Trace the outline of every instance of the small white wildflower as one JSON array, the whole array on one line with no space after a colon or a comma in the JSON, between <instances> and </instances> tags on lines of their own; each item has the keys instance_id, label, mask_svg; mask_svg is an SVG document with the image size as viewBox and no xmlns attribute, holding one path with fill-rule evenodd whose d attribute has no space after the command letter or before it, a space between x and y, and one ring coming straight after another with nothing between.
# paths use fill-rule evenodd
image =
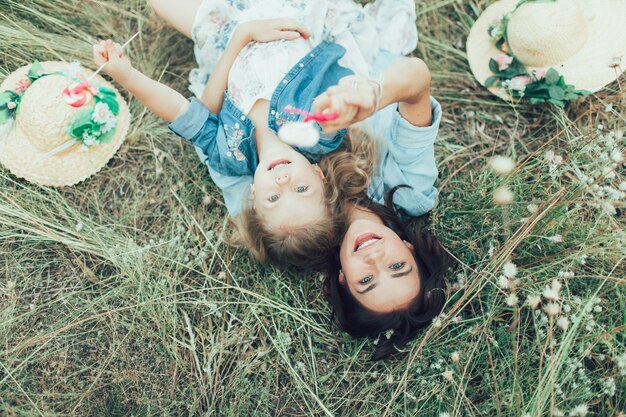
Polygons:
<instances>
[{"instance_id":1,"label":"small white wildflower","mask_svg":"<svg viewBox=\"0 0 626 417\"><path fill-rule=\"evenodd\" d=\"M624 191L626 191L626 181L622 181L619 185L619 187L618 185L619 190Z\"/></svg>"},{"instance_id":2,"label":"small white wildflower","mask_svg":"<svg viewBox=\"0 0 626 417\"><path fill-rule=\"evenodd\" d=\"M460 361L460 355L458 351L455 351L450 355L452 362L457 363Z\"/></svg>"},{"instance_id":3,"label":"small white wildflower","mask_svg":"<svg viewBox=\"0 0 626 417\"><path fill-rule=\"evenodd\" d=\"M386 379L386 383L389 384L390 384L394 383L394 379L395 381L393 374L389 374Z\"/></svg>"},{"instance_id":4,"label":"small white wildflower","mask_svg":"<svg viewBox=\"0 0 626 417\"><path fill-rule=\"evenodd\" d=\"M571 306L568 304L566 304L562 306L562 311L567 314L568 313L571 311Z\"/></svg>"},{"instance_id":5,"label":"small white wildflower","mask_svg":"<svg viewBox=\"0 0 626 417\"><path fill-rule=\"evenodd\" d=\"M563 157L560 155L556 155L554 158L554 163L557 165L559 165L563 163Z\"/></svg>"},{"instance_id":6,"label":"small white wildflower","mask_svg":"<svg viewBox=\"0 0 626 417\"><path fill-rule=\"evenodd\" d=\"M556 235L548 237L548 241L549 240L554 243L561 243L564 241L562 235L558 234L556 234Z\"/></svg>"},{"instance_id":7,"label":"small white wildflower","mask_svg":"<svg viewBox=\"0 0 626 417\"><path fill-rule=\"evenodd\" d=\"M513 170L515 166L515 162L511 158L502 156L496 156L490 160L489 164L493 172L497 175L505 175L509 174Z\"/></svg>"},{"instance_id":8,"label":"small white wildflower","mask_svg":"<svg viewBox=\"0 0 626 417\"><path fill-rule=\"evenodd\" d=\"M555 407L553 412L553 416L556 417L565 417L565 412ZM563 391L559 388L558 392L562 395L563 393Z\"/></svg>"},{"instance_id":9,"label":"small white wildflower","mask_svg":"<svg viewBox=\"0 0 626 417\"><path fill-rule=\"evenodd\" d=\"M507 205L513 202L514 198L514 194L509 188L505 186L501 186L496 189L494 193L493 200L496 204L501 205Z\"/></svg>"},{"instance_id":10,"label":"small white wildflower","mask_svg":"<svg viewBox=\"0 0 626 417\"><path fill-rule=\"evenodd\" d=\"M507 297L506 302L508 306L515 306L518 304L519 300L516 294L512 293Z\"/></svg>"},{"instance_id":11,"label":"small white wildflower","mask_svg":"<svg viewBox=\"0 0 626 417\"><path fill-rule=\"evenodd\" d=\"M82 231L84 226L83 226L82 222L78 222L75 226L75 230L78 232Z\"/></svg>"},{"instance_id":12,"label":"small white wildflower","mask_svg":"<svg viewBox=\"0 0 626 417\"><path fill-rule=\"evenodd\" d=\"M593 311L596 313L598 313L602 311L602 307L598 305L596 305L595 307L594 305Z\"/></svg>"},{"instance_id":13,"label":"small white wildflower","mask_svg":"<svg viewBox=\"0 0 626 417\"><path fill-rule=\"evenodd\" d=\"M510 287L510 283L509 279L505 276L504 275L500 275L498 278L498 287L502 289L509 289Z\"/></svg>"},{"instance_id":14,"label":"small white wildflower","mask_svg":"<svg viewBox=\"0 0 626 417\"><path fill-rule=\"evenodd\" d=\"M536 310L541 302L541 297L537 295L529 295L526 299L527 305L532 308Z\"/></svg>"},{"instance_id":15,"label":"small white wildflower","mask_svg":"<svg viewBox=\"0 0 626 417\"><path fill-rule=\"evenodd\" d=\"M584 405L579 405L570 411L570 416L575 417L585 417L588 413L588 406L583 404Z\"/></svg>"},{"instance_id":16,"label":"small white wildflower","mask_svg":"<svg viewBox=\"0 0 626 417\"><path fill-rule=\"evenodd\" d=\"M512 278L516 276L517 272L517 267L514 263L510 262L506 262L502 267L502 271L505 277L510 278Z\"/></svg>"},{"instance_id":17,"label":"small white wildflower","mask_svg":"<svg viewBox=\"0 0 626 417\"><path fill-rule=\"evenodd\" d=\"M448 369L442 373L443 378L451 382L454 380L454 371L450 369Z\"/></svg>"},{"instance_id":18,"label":"small white wildflower","mask_svg":"<svg viewBox=\"0 0 626 417\"><path fill-rule=\"evenodd\" d=\"M384 333L384 334L386 338L386 339L390 339L391 337L394 333L394 329L390 329L388 330Z\"/></svg>"},{"instance_id":19,"label":"small white wildflower","mask_svg":"<svg viewBox=\"0 0 626 417\"><path fill-rule=\"evenodd\" d=\"M551 288L558 293L561 289L562 287L562 283L561 285L560 281L555 279L556 280L553 280L551 284Z\"/></svg>"},{"instance_id":20,"label":"small white wildflower","mask_svg":"<svg viewBox=\"0 0 626 417\"><path fill-rule=\"evenodd\" d=\"M544 153L544 159L549 162L553 162L555 157L555 154L554 150L549 150Z\"/></svg>"},{"instance_id":21,"label":"small white wildflower","mask_svg":"<svg viewBox=\"0 0 626 417\"><path fill-rule=\"evenodd\" d=\"M537 204L529 204L527 207L527 209L531 214L537 212L537 211L539 208Z\"/></svg>"},{"instance_id":22,"label":"small white wildflower","mask_svg":"<svg viewBox=\"0 0 626 417\"><path fill-rule=\"evenodd\" d=\"M559 297L558 291L557 291L550 287L545 287L545 288L542 294L545 299L552 301L556 301L560 298Z\"/></svg>"},{"instance_id":23,"label":"small white wildflower","mask_svg":"<svg viewBox=\"0 0 626 417\"><path fill-rule=\"evenodd\" d=\"M559 317L559 319L557 321L557 326L561 328L564 332L565 331L568 329L570 323L568 318L566 317Z\"/></svg>"},{"instance_id":24,"label":"small white wildflower","mask_svg":"<svg viewBox=\"0 0 626 417\"><path fill-rule=\"evenodd\" d=\"M611 155L610 156L613 161L617 163L620 163L624 161L624 157L622 153L619 149L614 149L611 153Z\"/></svg>"},{"instance_id":25,"label":"small white wildflower","mask_svg":"<svg viewBox=\"0 0 626 417\"><path fill-rule=\"evenodd\" d=\"M442 321L440 317L438 315L433 321L432 326L435 328L440 328L442 325Z\"/></svg>"},{"instance_id":26,"label":"small white wildflower","mask_svg":"<svg viewBox=\"0 0 626 417\"><path fill-rule=\"evenodd\" d=\"M560 308L558 304L554 303L548 303L544 308L544 310L547 314L551 316L555 316L559 314L560 310Z\"/></svg>"}]
</instances>

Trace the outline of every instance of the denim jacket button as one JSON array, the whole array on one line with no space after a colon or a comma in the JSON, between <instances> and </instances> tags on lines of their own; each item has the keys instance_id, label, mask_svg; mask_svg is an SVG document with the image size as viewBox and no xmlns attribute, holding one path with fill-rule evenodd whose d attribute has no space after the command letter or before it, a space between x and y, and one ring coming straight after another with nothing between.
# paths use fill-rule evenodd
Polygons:
<instances>
[{"instance_id":1,"label":"denim jacket button","mask_svg":"<svg viewBox=\"0 0 626 417\"><path fill-rule=\"evenodd\" d=\"M275 110L271 110L270 114L271 112L271 115L275 115L276 111Z\"/></svg>"},{"instance_id":2,"label":"denim jacket button","mask_svg":"<svg viewBox=\"0 0 626 417\"><path fill-rule=\"evenodd\" d=\"M243 115L239 118L243 121L245 121L245 116Z\"/></svg>"},{"instance_id":3,"label":"denim jacket button","mask_svg":"<svg viewBox=\"0 0 626 417\"><path fill-rule=\"evenodd\" d=\"M283 82L283 84L287 84L289 82L285 79L281 82Z\"/></svg>"},{"instance_id":4,"label":"denim jacket button","mask_svg":"<svg viewBox=\"0 0 626 417\"><path fill-rule=\"evenodd\" d=\"M305 65L301 63L300 62L299 67L303 68L304 66Z\"/></svg>"}]
</instances>

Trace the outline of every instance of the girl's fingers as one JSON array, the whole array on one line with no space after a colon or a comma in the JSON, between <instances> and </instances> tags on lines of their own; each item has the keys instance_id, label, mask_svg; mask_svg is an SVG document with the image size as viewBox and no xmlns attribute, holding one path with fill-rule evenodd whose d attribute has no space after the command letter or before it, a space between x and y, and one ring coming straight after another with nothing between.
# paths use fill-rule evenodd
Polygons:
<instances>
[{"instance_id":1,"label":"girl's fingers","mask_svg":"<svg viewBox=\"0 0 626 417\"><path fill-rule=\"evenodd\" d=\"M300 33L296 31L281 31L279 34L279 38L282 39L289 40L293 40L297 39L301 37Z\"/></svg>"},{"instance_id":2,"label":"girl's fingers","mask_svg":"<svg viewBox=\"0 0 626 417\"><path fill-rule=\"evenodd\" d=\"M369 95L362 94L358 93L354 93L352 94L347 94L344 99L346 103L357 106L363 108L369 108L374 106L375 102L374 98Z\"/></svg>"},{"instance_id":3,"label":"girl's fingers","mask_svg":"<svg viewBox=\"0 0 626 417\"><path fill-rule=\"evenodd\" d=\"M327 93L323 93L314 100L312 108L312 112L315 113L319 113L330 107L332 102L331 96Z\"/></svg>"}]
</instances>

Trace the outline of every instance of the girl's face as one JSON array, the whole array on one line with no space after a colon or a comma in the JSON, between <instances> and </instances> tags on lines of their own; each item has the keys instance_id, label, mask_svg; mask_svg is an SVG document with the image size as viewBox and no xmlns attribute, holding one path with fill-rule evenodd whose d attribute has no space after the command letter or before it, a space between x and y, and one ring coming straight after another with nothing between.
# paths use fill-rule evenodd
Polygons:
<instances>
[{"instance_id":1,"label":"girl's face","mask_svg":"<svg viewBox=\"0 0 626 417\"><path fill-rule=\"evenodd\" d=\"M260 160L254 176L254 183L251 188L253 204L256 211L265 218L268 229L296 227L312 223L324 217L327 212L324 197L324 176L320 168L316 165L312 164L302 155L288 145L276 147L264 155Z\"/></svg>"},{"instance_id":2,"label":"girl's face","mask_svg":"<svg viewBox=\"0 0 626 417\"><path fill-rule=\"evenodd\" d=\"M340 257L342 268L339 278L341 285L347 286L352 295L366 308L374 312L383 313L394 311L407 305L418 295L421 288L417 265L412 253L414 249L411 244L402 240L395 232L384 225L379 217L370 212L365 212L361 210L354 210L356 217L351 215L351 223L342 242L340 250Z\"/></svg>"}]
</instances>

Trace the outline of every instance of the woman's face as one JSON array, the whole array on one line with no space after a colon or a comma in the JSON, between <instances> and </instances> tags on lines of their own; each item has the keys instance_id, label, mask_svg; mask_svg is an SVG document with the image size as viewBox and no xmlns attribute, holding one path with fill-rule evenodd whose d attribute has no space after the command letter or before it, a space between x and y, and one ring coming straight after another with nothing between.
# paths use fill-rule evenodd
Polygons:
<instances>
[{"instance_id":1,"label":"woman's face","mask_svg":"<svg viewBox=\"0 0 626 417\"><path fill-rule=\"evenodd\" d=\"M412 253L413 248L411 244L402 240L394 231L383 225L379 217L371 213L352 220L340 247L340 257L342 268L339 279L341 284L347 286L352 295L366 308L374 312L383 313L394 311L407 305L418 295L421 288L417 265Z\"/></svg>"}]
</instances>

